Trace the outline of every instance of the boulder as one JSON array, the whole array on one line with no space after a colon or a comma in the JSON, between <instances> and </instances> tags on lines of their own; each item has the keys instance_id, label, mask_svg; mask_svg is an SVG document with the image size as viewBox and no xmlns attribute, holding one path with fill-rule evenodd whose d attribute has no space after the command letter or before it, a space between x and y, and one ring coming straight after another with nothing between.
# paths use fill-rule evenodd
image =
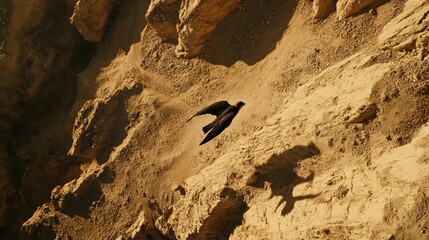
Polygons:
<instances>
[{"instance_id":1,"label":"boulder","mask_svg":"<svg viewBox=\"0 0 429 240\"><path fill-rule=\"evenodd\" d=\"M29 122L24 120L34 108L29 106L40 100L40 96L49 92L54 83L65 82L63 78L56 78L61 72L70 67L69 61L73 53L76 42L73 31L69 27L69 22L62 17L68 9L65 3L61 1L37 0L32 1L14 0L0 1L0 128L0 227L11 223L6 214L11 208L19 207L18 190L12 178L16 178L16 173L12 172L13 167L19 166L17 158L18 152L12 146L16 147L17 129ZM21 187L27 183L20 179ZM35 162L35 157L30 159Z\"/></svg>"},{"instance_id":2,"label":"boulder","mask_svg":"<svg viewBox=\"0 0 429 240\"><path fill-rule=\"evenodd\" d=\"M132 81L123 88L117 89L113 95L103 99L97 98L86 101L78 113L74 124L72 136L72 145L69 151L69 155L77 157L89 158L95 158L98 162L103 163L108 160L109 155L107 153L114 147L119 145L126 136L126 127L128 123L128 116L125 107L126 103L130 97L142 91L142 84L135 81Z\"/></svg>"},{"instance_id":3,"label":"boulder","mask_svg":"<svg viewBox=\"0 0 429 240\"><path fill-rule=\"evenodd\" d=\"M417 49L423 58L426 55L429 49L429 19L428 15L429 11L429 1L412 0L408 0L405 4L403 12L386 24L378 38L378 42L381 49L391 49L399 51L407 50L409 51Z\"/></svg>"},{"instance_id":4,"label":"boulder","mask_svg":"<svg viewBox=\"0 0 429 240\"><path fill-rule=\"evenodd\" d=\"M336 3L337 12L337 16L339 20L346 18L355 14L362 10L364 8L372 4L377 2L381 2L381 0L338 0L337 5Z\"/></svg>"},{"instance_id":5,"label":"boulder","mask_svg":"<svg viewBox=\"0 0 429 240\"><path fill-rule=\"evenodd\" d=\"M218 23L234 9L235 9L242 0L183 0L179 15L179 23L177 28L178 34L178 45L176 49L176 55L180 57L188 58L196 56L200 51L205 41L215 29Z\"/></svg>"},{"instance_id":6,"label":"boulder","mask_svg":"<svg viewBox=\"0 0 429 240\"><path fill-rule=\"evenodd\" d=\"M197 56L209 35L214 31L218 23L230 13L234 9L238 6L241 0L186 0L182 1L174 0L154 0L149 7L146 18L149 23L155 30L158 36L164 40L171 39L178 39L178 44L176 48L176 56L184 58L191 58Z\"/></svg>"},{"instance_id":7,"label":"boulder","mask_svg":"<svg viewBox=\"0 0 429 240\"><path fill-rule=\"evenodd\" d=\"M176 25L178 21L178 17L180 6L180 1L176 0L155 0L151 2L145 17L148 22L156 31L158 36L164 40L173 39L177 39Z\"/></svg>"},{"instance_id":8,"label":"boulder","mask_svg":"<svg viewBox=\"0 0 429 240\"><path fill-rule=\"evenodd\" d=\"M326 17L335 10L335 6L336 0L314 0L313 3L312 7L314 12L314 15L312 15L316 18L324 18Z\"/></svg>"},{"instance_id":9,"label":"boulder","mask_svg":"<svg viewBox=\"0 0 429 240\"><path fill-rule=\"evenodd\" d=\"M33 216L23 223L22 228L28 235L29 239L55 239L56 235L53 230L54 226L59 223L59 218L57 213L51 204L43 204L42 206L38 207L38 209L34 212Z\"/></svg>"},{"instance_id":10,"label":"boulder","mask_svg":"<svg viewBox=\"0 0 429 240\"><path fill-rule=\"evenodd\" d=\"M98 42L102 40L106 24L115 4L115 0L79 0L75 5L74 11L70 21L79 31L86 41L94 42Z\"/></svg>"}]
</instances>

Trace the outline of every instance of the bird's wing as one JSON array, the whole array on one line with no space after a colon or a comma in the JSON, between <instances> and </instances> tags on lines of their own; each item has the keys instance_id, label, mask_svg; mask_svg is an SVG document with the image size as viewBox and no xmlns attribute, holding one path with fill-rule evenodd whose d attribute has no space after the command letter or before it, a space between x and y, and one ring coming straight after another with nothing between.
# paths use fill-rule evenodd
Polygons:
<instances>
[{"instance_id":1,"label":"bird's wing","mask_svg":"<svg viewBox=\"0 0 429 240\"><path fill-rule=\"evenodd\" d=\"M212 104L207 107L206 107L199 111L195 114L189 119L188 118L187 122L191 120L193 117L206 114L211 114L217 116L218 116L226 109L231 106L227 101L220 101Z\"/></svg>"},{"instance_id":2,"label":"bird's wing","mask_svg":"<svg viewBox=\"0 0 429 240\"><path fill-rule=\"evenodd\" d=\"M217 136L228 127L231 123L236 114L237 113L231 112L230 112L217 121L211 130L200 144L201 146L211 140Z\"/></svg>"}]
</instances>

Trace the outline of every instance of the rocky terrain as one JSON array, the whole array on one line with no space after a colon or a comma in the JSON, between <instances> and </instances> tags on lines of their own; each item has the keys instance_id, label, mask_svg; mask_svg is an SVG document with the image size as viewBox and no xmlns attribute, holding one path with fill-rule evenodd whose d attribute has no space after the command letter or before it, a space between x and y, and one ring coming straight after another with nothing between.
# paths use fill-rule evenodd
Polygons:
<instances>
[{"instance_id":1,"label":"rocky terrain","mask_svg":"<svg viewBox=\"0 0 429 240\"><path fill-rule=\"evenodd\" d=\"M0 239L101 239L124 240L158 239L429 239L429 0L270 0L118 0L0 0ZM203 107L220 100L246 103L229 128L211 142L198 146L204 136L201 129L214 117L205 115L186 122L188 118Z\"/></svg>"}]
</instances>

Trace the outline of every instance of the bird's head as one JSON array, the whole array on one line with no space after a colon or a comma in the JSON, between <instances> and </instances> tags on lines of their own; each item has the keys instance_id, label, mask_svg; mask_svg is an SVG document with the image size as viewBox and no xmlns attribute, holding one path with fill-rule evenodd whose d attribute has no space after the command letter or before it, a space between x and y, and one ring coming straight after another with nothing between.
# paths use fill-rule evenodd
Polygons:
<instances>
[{"instance_id":1,"label":"bird's head","mask_svg":"<svg viewBox=\"0 0 429 240\"><path fill-rule=\"evenodd\" d=\"M241 101L238 102L234 105L240 109L245 105L245 103Z\"/></svg>"}]
</instances>

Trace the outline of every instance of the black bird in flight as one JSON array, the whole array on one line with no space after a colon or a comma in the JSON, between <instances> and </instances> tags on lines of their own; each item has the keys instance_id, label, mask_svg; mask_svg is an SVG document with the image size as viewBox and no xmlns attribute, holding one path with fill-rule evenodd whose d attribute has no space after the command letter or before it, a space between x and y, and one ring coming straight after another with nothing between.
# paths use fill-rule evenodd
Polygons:
<instances>
[{"instance_id":1,"label":"black bird in flight","mask_svg":"<svg viewBox=\"0 0 429 240\"><path fill-rule=\"evenodd\" d=\"M189 122L193 118L200 115L209 114L215 115L217 117L214 121L203 127L204 134L209 132L202 142L198 145L203 145L217 136L229 126L234 118L245 104L244 102L238 101L235 105L231 105L226 101L220 101L212 104L206 107L199 111L189 119L186 121Z\"/></svg>"}]
</instances>

